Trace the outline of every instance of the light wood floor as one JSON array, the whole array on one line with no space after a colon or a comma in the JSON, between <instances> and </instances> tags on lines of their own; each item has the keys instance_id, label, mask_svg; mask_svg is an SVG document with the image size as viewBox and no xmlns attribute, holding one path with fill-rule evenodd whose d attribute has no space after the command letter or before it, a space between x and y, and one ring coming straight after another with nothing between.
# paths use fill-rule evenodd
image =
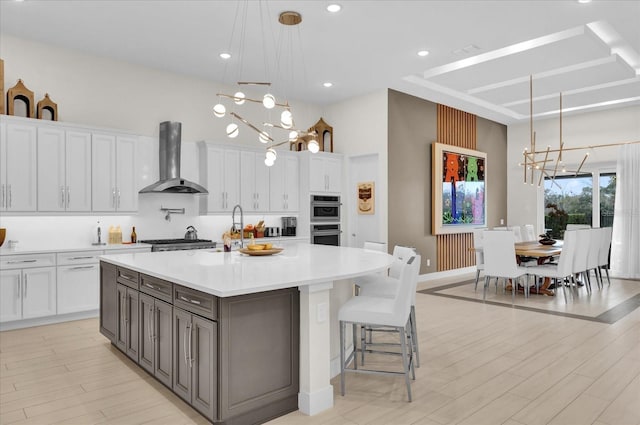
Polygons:
<instances>
[{"instance_id":1,"label":"light wood floor","mask_svg":"<svg viewBox=\"0 0 640 425\"><path fill-rule=\"evenodd\" d=\"M415 401L407 403L403 379L364 375L347 375L347 396L339 396L339 380L334 380L335 408L316 416L308 417L296 412L274 420L270 424L420 424L428 425L459 424L472 425L490 424L521 425L552 424L581 425L586 424L609 425L640 424L640 308L613 324L600 323L422 294L417 295L417 309L422 365L412 386ZM205 424L204 419L116 350L99 334L97 318L81 321L0 333L0 424ZM398 362L398 358L386 357L385 362Z\"/></svg>"}]
</instances>

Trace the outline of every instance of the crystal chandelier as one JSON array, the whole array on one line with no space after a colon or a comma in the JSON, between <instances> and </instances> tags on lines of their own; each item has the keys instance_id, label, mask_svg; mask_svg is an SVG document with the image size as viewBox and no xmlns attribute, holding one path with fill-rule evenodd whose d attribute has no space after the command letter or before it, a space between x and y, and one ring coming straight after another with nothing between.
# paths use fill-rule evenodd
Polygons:
<instances>
[{"instance_id":1,"label":"crystal chandelier","mask_svg":"<svg viewBox=\"0 0 640 425\"><path fill-rule=\"evenodd\" d=\"M266 146L265 165L271 166L275 163L277 156L275 148L286 143L302 142L310 152L315 153L319 151L319 145L316 132L310 131L304 131L296 128L294 118L288 101L279 101L271 92L271 82L237 81L238 89L235 94L216 93L220 101L213 108L213 115L218 118L230 117L231 121L226 127L226 135L232 139L237 138L241 132L239 123L257 133L257 140ZM261 125L256 125L236 111L247 105L257 105L261 105L267 118ZM302 16L297 12L287 11L280 13L278 20L283 26L292 28L302 22ZM266 89L262 99L255 99L247 96L243 89L250 86ZM243 55L244 38L246 22L241 27L240 55ZM269 118L274 110L279 112L279 123L272 123ZM275 140L274 132L281 132L288 135L285 140ZM244 2L243 15L246 21L246 8L248 3ZM239 75L242 75L242 57L239 57L240 65ZM267 37L262 27L263 37L263 44ZM281 58L280 51L276 55L276 61ZM287 67L293 70L293 58L291 58L292 63ZM266 46L263 46L263 53L267 55ZM260 1L260 10L262 14L262 5ZM265 58L265 69L268 62ZM264 72L268 75L268 68ZM236 20L239 15L236 11ZM226 59L231 56L227 53ZM241 7L240 1L237 8ZM264 19L260 18L262 24Z\"/></svg>"}]
</instances>

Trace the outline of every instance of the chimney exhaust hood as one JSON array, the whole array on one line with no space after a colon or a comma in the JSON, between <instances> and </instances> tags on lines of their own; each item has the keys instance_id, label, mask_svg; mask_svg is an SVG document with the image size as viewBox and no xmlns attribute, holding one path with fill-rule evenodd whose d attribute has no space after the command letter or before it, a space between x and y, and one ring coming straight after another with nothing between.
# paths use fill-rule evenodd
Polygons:
<instances>
[{"instance_id":1,"label":"chimney exhaust hood","mask_svg":"<svg viewBox=\"0 0 640 425\"><path fill-rule=\"evenodd\" d=\"M181 122L174 122L167 121L160 123L159 140L159 181L148 186L142 189L139 193L178 193L201 194L208 194L208 191L202 186L196 183L180 178L181 133Z\"/></svg>"}]
</instances>

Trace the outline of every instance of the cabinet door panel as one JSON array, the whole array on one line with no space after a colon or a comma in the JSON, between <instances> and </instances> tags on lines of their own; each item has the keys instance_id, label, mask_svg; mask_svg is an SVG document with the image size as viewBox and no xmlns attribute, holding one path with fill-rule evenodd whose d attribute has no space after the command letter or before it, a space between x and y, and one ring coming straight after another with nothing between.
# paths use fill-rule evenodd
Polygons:
<instances>
[{"instance_id":1,"label":"cabinet door panel","mask_svg":"<svg viewBox=\"0 0 640 425\"><path fill-rule=\"evenodd\" d=\"M256 211L256 193L255 188L256 170L254 158L255 156L254 152L243 151L240 155L240 187L241 203L244 211Z\"/></svg>"},{"instance_id":2,"label":"cabinet door panel","mask_svg":"<svg viewBox=\"0 0 640 425\"><path fill-rule=\"evenodd\" d=\"M192 393L191 386L192 380L191 365L188 356L188 344L190 340L191 326L191 314L174 307L173 310L173 381L172 388L175 393L189 403L191 403L191 397Z\"/></svg>"},{"instance_id":3,"label":"cabinet door panel","mask_svg":"<svg viewBox=\"0 0 640 425\"><path fill-rule=\"evenodd\" d=\"M118 293L116 279L116 267L102 262L100 265L100 332L112 341L112 343L116 343L116 336L118 324L119 312Z\"/></svg>"},{"instance_id":4,"label":"cabinet door panel","mask_svg":"<svg viewBox=\"0 0 640 425\"><path fill-rule=\"evenodd\" d=\"M116 202L116 209L119 211L136 211L138 198L136 171L136 144L137 138L126 136L118 136L116 148L116 185L117 189Z\"/></svg>"},{"instance_id":5,"label":"cabinet door panel","mask_svg":"<svg viewBox=\"0 0 640 425\"><path fill-rule=\"evenodd\" d=\"M333 159L326 159L325 166L325 170L327 177L327 191L330 192L339 193L341 190L341 184L342 166L341 161Z\"/></svg>"},{"instance_id":6,"label":"cabinet door panel","mask_svg":"<svg viewBox=\"0 0 640 425\"><path fill-rule=\"evenodd\" d=\"M270 180L269 194L270 196L270 209L272 212L285 211L285 196L286 188L285 190L286 158L280 158L269 168Z\"/></svg>"},{"instance_id":7,"label":"cabinet door panel","mask_svg":"<svg viewBox=\"0 0 640 425\"><path fill-rule=\"evenodd\" d=\"M139 330L140 337L139 346L139 365L149 372L153 374L155 365L154 364L155 357L154 352L154 301L153 297L141 293L139 297Z\"/></svg>"},{"instance_id":8,"label":"cabinet door panel","mask_svg":"<svg viewBox=\"0 0 640 425\"><path fill-rule=\"evenodd\" d=\"M8 211L35 211L37 198L37 161L36 126L8 124L6 130L6 172L7 195L6 203Z\"/></svg>"},{"instance_id":9,"label":"cabinet door panel","mask_svg":"<svg viewBox=\"0 0 640 425\"><path fill-rule=\"evenodd\" d=\"M115 211L116 203L116 183L115 172L116 152L115 135L92 134L92 211Z\"/></svg>"},{"instance_id":10,"label":"cabinet door panel","mask_svg":"<svg viewBox=\"0 0 640 425\"><path fill-rule=\"evenodd\" d=\"M229 150L225 150L224 155L224 189L226 193L225 211L232 211L235 205L240 204L240 181L239 177L240 173L240 155L239 151Z\"/></svg>"},{"instance_id":11,"label":"cabinet door panel","mask_svg":"<svg viewBox=\"0 0 640 425\"><path fill-rule=\"evenodd\" d=\"M38 182L37 187L38 211L64 211L66 202L65 163L65 134L64 130L58 128L42 127L38 127L37 152L37 158Z\"/></svg>"},{"instance_id":12,"label":"cabinet door panel","mask_svg":"<svg viewBox=\"0 0 640 425\"><path fill-rule=\"evenodd\" d=\"M126 345L126 354L135 361L138 362L139 358L139 292L128 288L126 292L126 328L127 332Z\"/></svg>"},{"instance_id":13,"label":"cabinet door panel","mask_svg":"<svg viewBox=\"0 0 640 425\"><path fill-rule=\"evenodd\" d=\"M86 132L70 131L66 131L66 147L65 154L66 174L65 178L66 184L66 210L75 212L91 210L91 134Z\"/></svg>"},{"instance_id":14,"label":"cabinet door panel","mask_svg":"<svg viewBox=\"0 0 640 425\"><path fill-rule=\"evenodd\" d=\"M324 167L324 159L319 157L310 157L310 171L309 169L310 177L310 185L309 189L313 192L325 192L327 189L327 178Z\"/></svg>"},{"instance_id":15,"label":"cabinet door panel","mask_svg":"<svg viewBox=\"0 0 640 425\"><path fill-rule=\"evenodd\" d=\"M157 379L170 388L172 385L172 356L173 352L172 347L172 317L173 317L171 304L155 299L154 319L155 327L155 350L154 373Z\"/></svg>"},{"instance_id":16,"label":"cabinet door panel","mask_svg":"<svg viewBox=\"0 0 640 425\"><path fill-rule=\"evenodd\" d=\"M287 211L294 212L299 211L299 184L300 180L299 173L299 161L297 157L284 157L285 167L284 183L285 199L285 206Z\"/></svg>"},{"instance_id":17,"label":"cabinet door panel","mask_svg":"<svg viewBox=\"0 0 640 425\"><path fill-rule=\"evenodd\" d=\"M60 314L93 310L97 309L99 305L99 268L97 264L86 264L75 266L59 266L57 270L57 312Z\"/></svg>"},{"instance_id":18,"label":"cabinet door panel","mask_svg":"<svg viewBox=\"0 0 640 425\"><path fill-rule=\"evenodd\" d=\"M117 297L118 301L117 306L117 316L116 339L116 345L121 351L126 352L127 324L125 318L126 305L127 291L127 287L121 284L117 284Z\"/></svg>"},{"instance_id":19,"label":"cabinet door panel","mask_svg":"<svg viewBox=\"0 0 640 425\"><path fill-rule=\"evenodd\" d=\"M193 369L192 367L192 406L212 421L216 410L217 390L217 325L213 322L194 315L192 319L193 325L192 358Z\"/></svg>"},{"instance_id":20,"label":"cabinet door panel","mask_svg":"<svg viewBox=\"0 0 640 425\"><path fill-rule=\"evenodd\" d=\"M255 160L255 182L256 204L256 211L269 211L269 185L270 187L269 168L264 163L264 155L261 153L254 154Z\"/></svg>"},{"instance_id":21,"label":"cabinet door panel","mask_svg":"<svg viewBox=\"0 0 640 425\"><path fill-rule=\"evenodd\" d=\"M56 314L56 271L55 267L28 269L23 270L22 294L23 302L23 318L30 318L54 315Z\"/></svg>"},{"instance_id":22,"label":"cabinet door panel","mask_svg":"<svg viewBox=\"0 0 640 425\"><path fill-rule=\"evenodd\" d=\"M200 154L203 155L203 150L205 151L206 161L201 161L200 165L201 183L206 187L209 192L209 196L201 199L207 199L207 212L214 212L223 211L225 204L224 181L224 150L207 146L201 149Z\"/></svg>"},{"instance_id":23,"label":"cabinet door panel","mask_svg":"<svg viewBox=\"0 0 640 425\"><path fill-rule=\"evenodd\" d=\"M6 270L0 271L0 322L5 322L14 320L18 320L22 318L22 306L21 291L22 287L21 278L22 273L20 269L15 270Z\"/></svg>"}]
</instances>

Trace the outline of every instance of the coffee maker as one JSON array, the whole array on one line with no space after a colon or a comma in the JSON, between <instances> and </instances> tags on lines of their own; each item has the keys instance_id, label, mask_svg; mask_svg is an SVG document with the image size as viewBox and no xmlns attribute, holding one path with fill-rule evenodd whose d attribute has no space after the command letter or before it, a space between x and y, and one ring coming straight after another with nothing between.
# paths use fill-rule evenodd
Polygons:
<instances>
[{"instance_id":1,"label":"coffee maker","mask_svg":"<svg viewBox=\"0 0 640 425\"><path fill-rule=\"evenodd\" d=\"M296 236L297 218L298 217L282 217L282 230L281 235L284 236Z\"/></svg>"}]
</instances>

